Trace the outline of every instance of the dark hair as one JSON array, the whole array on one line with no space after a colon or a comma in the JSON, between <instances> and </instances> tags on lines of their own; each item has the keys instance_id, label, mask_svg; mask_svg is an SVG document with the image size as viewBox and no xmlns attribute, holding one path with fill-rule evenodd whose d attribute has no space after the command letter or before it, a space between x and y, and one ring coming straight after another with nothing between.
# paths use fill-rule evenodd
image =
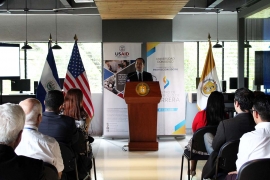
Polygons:
<instances>
[{"instance_id":1,"label":"dark hair","mask_svg":"<svg viewBox=\"0 0 270 180\"><path fill-rule=\"evenodd\" d=\"M254 110L256 110L259 114L261 117L262 121L270 122L270 96L268 95L261 95L255 98L257 99L254 99L254 103L253 106Z\"/></svg>"},{"instance_id":2,"label":"dark hair","mask_svg":"<svg viewBox=\"0 0 270 180\"><path fill-rule=\"evenodd\" d=\"M145 60L144 59L140 57L141 58L137 58L136 61L138 60L142 60L143 62L143 64L145 64Z\"/></svg>"},{"instance_id":3,"label":"dark hair","mask_svg":"<svg viewBox=\"0 0 270 180\"><path fill-rule=\"evenodd\" d=\"M252 107L253 105L254 93L250 90L244 87L243 88L237 89L235 92L235 96L234 101L238 101L239 105L240 105L240 109L243 111L249 111Z\"/></svg>"},{"instance_id":4,"label":"dark hair","mask_svg":"<svg viewBox=\"0 0 270 180\"><path fill-rule=\"evenodd\" d=\"M222 121L224 118L224 111L225 107L224 102L224 97L222 93L217 91L213 91L208 98L206 109L206 121L207 119L206 125L218 125L220 121Z\"/></svg>"},{"instance_id":5,"label":"dark hair","mask_svg":"<svg viewBox=\"0 0 270 180\"><path fill-rule=\"evenodd\" d=\"M51 111L57 112L59 111L59 107L63 104L64 100L64 96L62 91L56 90L50 90L52 91L48 91L45 97L45 109Z\"/></svg>"}]
</instances>

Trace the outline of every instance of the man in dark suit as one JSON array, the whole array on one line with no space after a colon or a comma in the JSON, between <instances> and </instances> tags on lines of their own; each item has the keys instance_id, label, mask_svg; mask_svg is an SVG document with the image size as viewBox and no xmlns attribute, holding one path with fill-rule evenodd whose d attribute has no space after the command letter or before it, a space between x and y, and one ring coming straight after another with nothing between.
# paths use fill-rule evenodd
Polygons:
<instances>
[{"instance_id":1,"label":"man in dark suit","mask_svg":"<svg viewBox=\"0 0 270 180\"><path fill-rule=\"evenodd\" d=\"M202 174L203 178L211 178L214 176L215 168L215 161L219 151L223 144L224 144L229 141L241 139L242 135L246 133L254 130L255 124L252 114L250 112L251 107L252 109L253 104L253 100L254 96L253 92L246 88L241 88L237 90L236 90L235 94L234 103L235 111L238 112L236 116L230 119L224 120L219 123L216 134L213 140L212 145L213 150L208 159L204 167L203 168Z\"/></svg>"},{"instance_id":2,"label":"man in dark suit","mask_svg":"<svg viewBox=\"0 0 270 180\"><path fill-rule=\"evenodd\" d=\"M18 105L8 103L6 104L0 105L0 179L7 180L13 180L17 179L24 180L39 180L45 178L43 168L43 161L23 156L18 156L14 151L20 142L25 121L25 115L23 109Z\"/></svg>"},{"instance_id":3,"label":"man in dark suit","mask_svg":"<svg viewBox=\"0 0 270 180\"><path fill-rule=\"evenodd\" d=\"M137 58L135 64L136 71L134 72L129 73L127 76L127 81L153 81L153 79L152 74L145 71L143 71L144 66L145 62L146 61L142 58Z\"/></svg>"},{"instance_id":4,"label":"man in dark suit","mask_svg":"<svg viewBox=\"0 0 270 180\"><path fill-rule=\"evenodd\" d=\"M55 138L58 142L61 142L67 144L74 144L78 141L79 135L79 134L76 127L74 118L67 116L63 115L59 115L64 101L64 97L63 92L62 92L58 90L50 90L52 91L48 91L45 97L45 111L42 116L42 122L40 123L39 130L41 133Z\"/></svg>"}]
</instances>

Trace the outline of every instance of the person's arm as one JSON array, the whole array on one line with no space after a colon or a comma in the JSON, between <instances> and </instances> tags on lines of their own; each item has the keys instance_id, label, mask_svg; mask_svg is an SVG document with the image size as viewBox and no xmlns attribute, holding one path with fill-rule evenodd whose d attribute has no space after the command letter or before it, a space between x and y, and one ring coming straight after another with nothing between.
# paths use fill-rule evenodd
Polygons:
<instances>
[{"instance_id":1,"label":"person's arm","mask_svg":"<svg viewBox=\"0 0 270 180\"><path fill-rule=\"evenodd\" d=\"M249 160L250 151L248 149L250 146L250 138L248 138L248 134L244 134L240 139L240 141L238 151L236 163L237 171L239 171L242 165Z\"/></svg>"},{"instance_id":2,"label":"person's arm","mask_svg":"<svg viewBox=\"0 0 270 180\"><path fill-rule=\"evenodd\" d=\"M202 120L202 112L201 111L197 113L194 118L192 125L192 129L193 133L198 129L198 125L200 120Z\"/></svg>"},{"instance_id":3,"label":"person's arm","mask_svg":"<svg viewBox=\"0 0 270 180\"><path fill-rule=\"evenodd\" d=\"M86 128L85 129L88 134L88 130L90 125L91 120L89 116L88 116L85 121L85 124Z\"/></svg>"},{"instance_id":4,"label":"person's arm","mask_svg":"<svg viewBox=\"0 0 270 180\"><path fill-rule=\"evenodd\" d=\"M61 179L62 172L64 168L63 160L62 157L60 147L57 141L55 141L55 144L52 149L52 152L55 157L56 160L55 165L56 168L58 172L58 178Z\"/></svg>"},{"instance_id":5,"label":"person's arm","mask_svg":"<svg viewBox=\"0 0 270 180\"><path fill-rule=\"evenodd\" d=\"M153 77L151 73L150 72L150 77L149 81L153 81Z\"/></svg>"},{"instance_id":6,"label":"person's arm","mask_svg":"<svg viewBox=\"0 0 270 180\"><path fill-rule=\"evenodd\" d=\"M224 143L226 143L225 131L224 127L225 129L224 123L225 122L221 121L218 126L216 134L213 140L212 146L214 150L218 152L221 147Z\"/></svg>"}]
</instances>

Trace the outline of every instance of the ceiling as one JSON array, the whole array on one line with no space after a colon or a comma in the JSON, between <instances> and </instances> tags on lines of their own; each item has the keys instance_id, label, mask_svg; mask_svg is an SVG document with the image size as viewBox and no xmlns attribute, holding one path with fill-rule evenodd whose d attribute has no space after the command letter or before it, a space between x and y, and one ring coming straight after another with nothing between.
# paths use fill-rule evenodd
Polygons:
<instances>
[{"instance_id":1,"label":"ceiling","mask_svg":"<svg viewBox=\"0 0 270 180\"><path fill-rule=\"evenodd\" d=\"M213 13L220 9L221 13L226 12L233 12L240 11L243 9L252 5L261 0L94 0L86 0L88 3L77 3L78 0L19 0L0 0L0 14L25 14L25 8L29 8L28 14L54 14L56 9L59 14L99 15L103 20L112 19L173 19L178 14L201 13Z\"/></svg>"}]
</instances>

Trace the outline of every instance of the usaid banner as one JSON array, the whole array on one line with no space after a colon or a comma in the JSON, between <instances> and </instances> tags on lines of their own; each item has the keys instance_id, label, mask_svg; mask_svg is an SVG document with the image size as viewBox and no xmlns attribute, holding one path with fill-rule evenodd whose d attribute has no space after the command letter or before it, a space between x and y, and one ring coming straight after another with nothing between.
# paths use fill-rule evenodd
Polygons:
<instances>
[{"instance_id":1,"label":"usaid banner","mask_svg":"<svg viewBox=\"0 0 270 180\"><path fill-rule=\"evenodd\" d=\"M122 137L126 138L129 137L128 114L127 105L123 99L124 91L125 84L127 75L130 72L135 71L134 63L137 58L141 56L141 43L103 43L103 65L104 63L103 72L103 92L103 123L104 121L103 130L103 136L108 137Z\"/></svg>"},{"instance_id":2,"label":"usaid banner","mask_svg":"<svg viewBox=\"0 0 270 180\"><path fill-rule=\"evenodd\" d=\"M147 43L147 66L148 72L151 72L154 80L159 81L162 95L162 98L158 106L158 124L157 135L182 135L186 134L185 121L185 102L184 79L184 47L183 43Z\"/></svg>"}]
</instances>

